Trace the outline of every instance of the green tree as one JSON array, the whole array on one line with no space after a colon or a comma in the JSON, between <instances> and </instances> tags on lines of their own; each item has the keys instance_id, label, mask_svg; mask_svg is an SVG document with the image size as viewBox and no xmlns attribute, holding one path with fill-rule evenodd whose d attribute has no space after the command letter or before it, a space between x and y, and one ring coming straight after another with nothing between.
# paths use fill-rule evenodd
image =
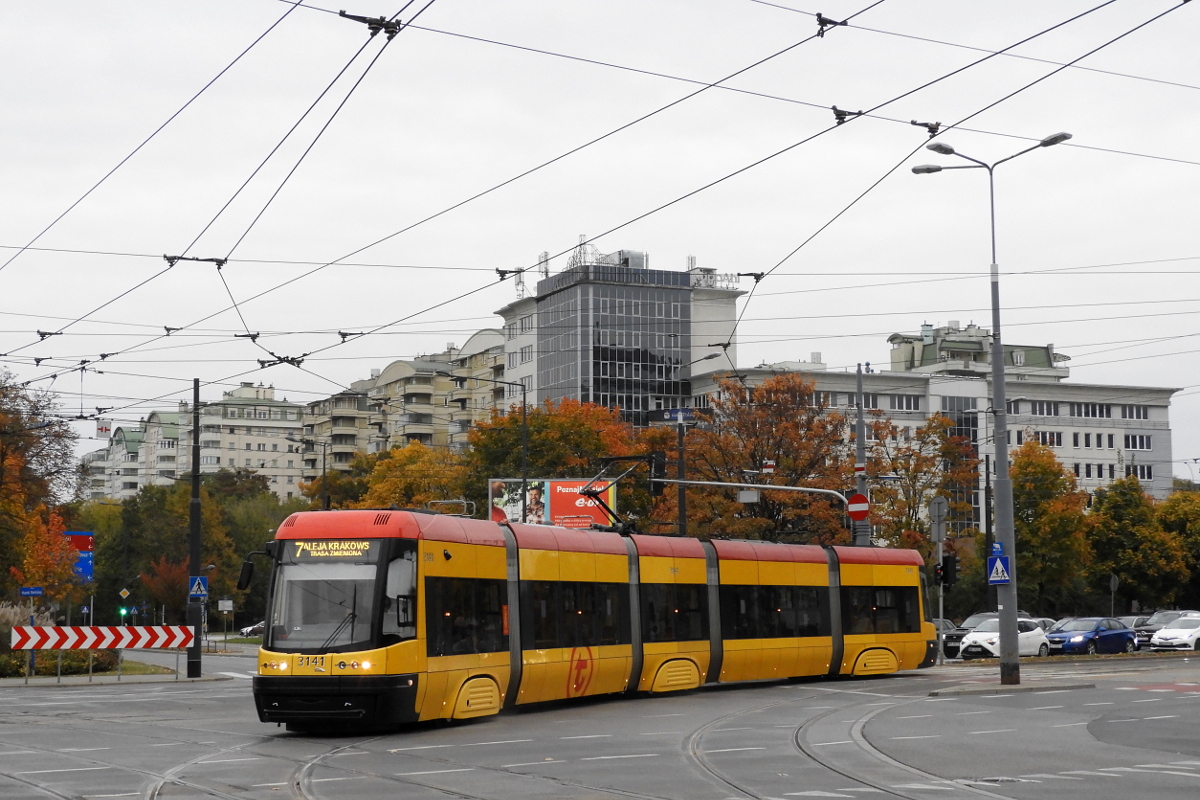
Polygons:
<instances>
[{"instance_id":1,"label":"green tree","mask_svg":"<svg viewBox=\"0 0 1200 800\"><path fill-rule=\"evenodd\" d=\"M1179 537L1187 557L1187 565L1191 573L1190 579L1177 597L1177 601L1185 608L1195 607L1200 601L1200 492L1188 490L1177 490L1164 501L1157 505L1157 513L1160 525L1167 531Z\"/></svg>"},{"instance_id":2,"label":"green tree","mask_svg":"<svg viewBox=\"0 0 1200 800\"><path fill-rule=\"evenodd\" d=\"M1128 608L1130 601L1137 600L1143 608L1167 607L1173 602L1190 577L1189 558L1181 534L1163 528L1153 500L1143 491L1137 478L1130 476L1113 482L1108 487L1097 490L1093 500L1091 542L1095 556L1092 572L1092 584L1097 591L1107 595L1109 576L1115 574L1120 580L1117 596L1121 608Z\"/></svg>"},{"instance_id":3,"label":"green tree","mask_svg":"<svg viewBox=\"0 0 1200 800\"><path fill-rule=\"evenodd\" d=\"M369 489L369 477L372 473L377 462L388 457L388 453L374 454L359 454L355 456L348 470L328 469L324 476L319 476L310 482L298 484L302 494L311 500L310 507L314 509L322 508L327 486L330 508L356 508Z\"/></svg>"},{"instance_id":4,"label":"green tree","mask_svg":"<svg viewBox=\"0 0 1200 800\"><path fill-rule=\"evenodd\" d=\"M1023 446L1014 452L1011 468L1015 536L1018 561L1017 577L1021 608L1033 607L1037 613L1054 615L1078 593L1079 583L1091 558L1087 534L1089 525L1085 511L1087 495L1077 489L1075 478L1059 463L1052 450L1033 439L1027 439Z\"/></svg>"}]
</instances>

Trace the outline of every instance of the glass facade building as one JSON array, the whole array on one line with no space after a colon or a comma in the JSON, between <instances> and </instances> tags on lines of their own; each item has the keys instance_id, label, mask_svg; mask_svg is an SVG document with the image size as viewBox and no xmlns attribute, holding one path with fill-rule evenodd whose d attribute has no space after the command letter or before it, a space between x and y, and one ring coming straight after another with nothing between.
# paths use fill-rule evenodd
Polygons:
<instances>
[{"instance_id":1,"label":"glass facade building","mask_svg":"<svg viewBox=\"0 0 1200 800\"><path fill-rule=\"evenodd\" d=\"M659 271L616 264L582 264L540 281L537 287L537 401L571 398L620 409L625 420L636 425L645 425L648 411L688 406L691 396L688 366L691 362L691 280L687 273Z\"/></svg>"}]
</instances>

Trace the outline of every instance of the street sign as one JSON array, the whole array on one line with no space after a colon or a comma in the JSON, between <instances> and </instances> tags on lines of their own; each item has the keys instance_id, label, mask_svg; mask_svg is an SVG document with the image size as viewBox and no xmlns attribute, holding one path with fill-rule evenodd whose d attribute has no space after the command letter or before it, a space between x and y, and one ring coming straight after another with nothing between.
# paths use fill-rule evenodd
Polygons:
<instances>
[{"instance_id":1,"label":"street sign","mask_svg":"<svg viewBox=\"0 0 1200 800\"><path fill-rule=\"evenodd\" d=\"M43 596L43 587L21 587L20 592L20 596L25 597L38 597Z\"/></svg>"},{"instance_id":2,"label":"street sign","mask_svg":"<svg viewBox=\"0 0 1200 800\"><path fill-rule=\"evenodd\" d=\"M131 595L128 589L123 588L119 593L119 594L122 599L126 599Z\"/></svg>"},{"instance_id":3,"label":"street sign","mask_svg":"<svg viewBox=\"0 0 1200 800\"><path fill-rule=\"evenodd\" d=\"M222 599L218 601L218 610L221 612L233 612L233 599Z\"/></svg>"},{"instance_id":4,"label":"street sign","mask_svg":"<svg viewBox=\"0 0 1200 800\"><path fill-rule=\"evenodd\" d=\"M938 524L945 521L949 510L949 504L947 499L943 496L936 496L929 502L928 512L931 523Z\"/></svg>"},{"instance_id":5,"label":"street sign","mask_svg":"<svg viewBox=\"0 0 1200 800\"><path fill-rule=\"evenodd\" d=\"M1118 576L1114 574L1110 574L1110 592L1115 592L1119 586L1120 580Z\"/></svg>"},{"instance_id":6,"label":"street sign","mask_svg":"<svg viewBox=\"0 0 1200 800\"><path fill-rule=\"evenodd\" d=\"M848 514L852 520L857 521L865 520L868 516L870 508L870 504L868 499L864 494L857 493L848 497L847 506Z\"/></svg>"},{"instance_id":7,"label":"street sign","mask_svg":"<svg viewBox=\"0 0 1200 800\"><path fill-rule=\"evenodd\" d=\"M988 580L989 585L1009 584L1011 580L1009 568L1009 557L1005 556L991 556L987 558Z\"/></svg>"},{"instance_id":8,"label":"street sign","mask_svg":"<svg viewBox=\"0 0 1200 800\"><path fill-rule=\"evenodd\" d=\"M652 425L671 424L693 424L697 421L696 416L696 409L692 408L680 408L676 409L665 409L650 411L647 415L647 422Z\"/></svg>"},{"instance_id":9,"label":"street sign","mask_svg":"<svg viewBox=\"0 0 1200 800\"><path fill-rule=\"evenodd\" d=\"M150 649L188 647L194 640L194 628L189 626L13 626L11 637L11 649Z\"/></svg>"},{"instance_id":10,"label":"street sign","mask_svg":"<svg viewBox=\"0 0 1200 800\"><path fill-rule=\"evenodd\" d=\"M1003 544L999 541L995 541L992 545L992 556L1000 556L1004 554Z\"/></svg>"},{"instance_id":11,"label":"street sign","mask_svg":"<svg viewBox=\"0 0 1200 800\"><path fill-rule=\"evenodd\" d=\"M761 472L764 474L773 474L775 470L776 464L775 460L764 460L762 463Z\"/></svg>"},{"instance_id":12,"label":"street sign","mask_svg":"<svg viewBox=\"0 0 1200 800\"><path fill-rule=\"evenodd\" d=\"M86 605L81 607L81 613L85 615L89 613L89 606L86 606Z\"/></svg>"},{"instance_id":13,"label":"street sign","mask_svg":"<svg viewBox=\"0 0 1200 800\"><path fill-rule=\"evenodd\" d=\"M189 578L189 599L205 599L208 595L208 578L205 576L193 576Z\"/></svg>"}]
</instances>

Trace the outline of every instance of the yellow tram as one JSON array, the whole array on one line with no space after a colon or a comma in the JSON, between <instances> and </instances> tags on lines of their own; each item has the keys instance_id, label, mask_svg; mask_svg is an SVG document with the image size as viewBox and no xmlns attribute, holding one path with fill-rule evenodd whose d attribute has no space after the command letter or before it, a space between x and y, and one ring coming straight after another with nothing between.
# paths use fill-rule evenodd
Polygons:
<instances>
[{"instance_id":1,"label":"yellow tram","mask_svg":"<svg viewBox=\"0 0 1200 800\"><path fill-rule=\"evenodd\" d=\"M253 692L260 720L306 730L355 723L366 725L490 715L510 706L603 694L688 690L705 684L805 676L878 674L932 665L937 637L930 621L920 554L908 550L810 546L639 535L484 521L410 510L351 510L295 513L282 523L266 552L272 559L267 624Z\"/></svg>"}]
</instances>

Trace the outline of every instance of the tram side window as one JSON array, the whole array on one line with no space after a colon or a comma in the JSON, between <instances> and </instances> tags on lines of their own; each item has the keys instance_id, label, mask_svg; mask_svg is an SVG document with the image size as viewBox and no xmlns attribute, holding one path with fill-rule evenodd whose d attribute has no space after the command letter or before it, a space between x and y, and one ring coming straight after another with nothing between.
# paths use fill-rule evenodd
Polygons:
<instances>
[{"instance_id":1,"label":"tram side window","mask_svg":"<svg viewBox=\"0 0 1200 800\"><path fill-rule=\"evenodd\" d=\"M646 642L697 641L709 638L707 585L701 584L641 584L641 593L643 637Z\"/></svg>"},{"instance_id":2,"label":"tram side window","mask_svg":"<svg viewBox=\"0 0 1200 800\"><path fill-rule=\"evenodd\" d=\"M868 634L911 633L920 631L919 589L915 587L851 587L841 587L843 634Z\"/></svg>"},{"instance_id":3,"label":"tram side window","mask_svg":"<svg viewBox=\"0 0 1200 800\"><path fill-rule=\"evenodd\" d=\"M427 577L425 586L427 618L427 655L440 656L508 651L507 600L506 582L501 580Z\"/></svg>"},{"instance_id":4,"label":"tram side window","mask_svg":"<svg viewBox=\"0 0 1200 800\"><path fill-rule=\"evenodd\" d=\"M416 571L415 550L389 562L383 604L382 625L383 643L387 645L416 637Z\"/></svg>"},{"instance_id":5,"label":"tram side window","mask_svg":"<svg viewBox=\"0 0 1200 800\"><path fill-rule=\"evenodd\" d=\"M549 649L553 648L628 644L631 640L629 621L629 589L628 584L558 581L522 581L522 649Z\"/></svg>"},{"instance_id":6,"label":"tram side window","mask_svg":"<svg viewBox=\"0 0 1200 800\"><path fill-rule=\"evenodd\" d=\"M830 635L829 615L825 595L820 587L786 586L721 585L720 591L722 638L730 639L815 637Z\"/></svg>"}]
</instances>

